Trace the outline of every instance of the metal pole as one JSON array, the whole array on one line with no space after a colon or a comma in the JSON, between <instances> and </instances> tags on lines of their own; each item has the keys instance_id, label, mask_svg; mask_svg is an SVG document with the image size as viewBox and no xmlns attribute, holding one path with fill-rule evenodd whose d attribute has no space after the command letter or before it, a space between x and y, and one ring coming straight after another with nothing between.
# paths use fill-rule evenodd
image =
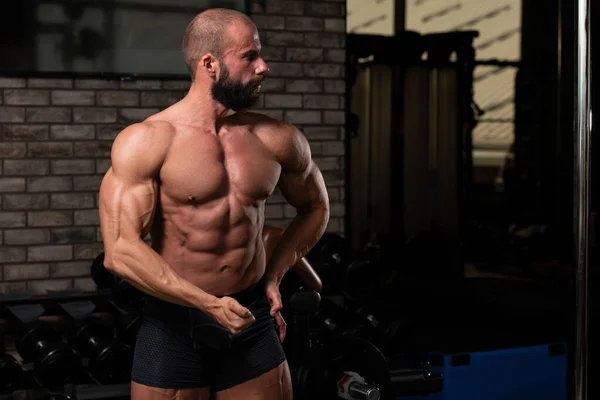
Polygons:
<instances>
[{"instance_id":1,"label":"metal pole","mask_svg":"<svg viewBox=\"0 0 600 400\"><path fill-rule=\"evenodd\" d=\"M576 64L576 91L575 126L577 137L575 201L577 222L576 243L577 268L576 279L576 319L575 388L576 400L587 400L588 335L588 247L590 154L590 131L591 127L590 90L591 73L590 66L590 6L591 0L576 0L576 47L577 51Z\"/></svg>"}]
</instances>

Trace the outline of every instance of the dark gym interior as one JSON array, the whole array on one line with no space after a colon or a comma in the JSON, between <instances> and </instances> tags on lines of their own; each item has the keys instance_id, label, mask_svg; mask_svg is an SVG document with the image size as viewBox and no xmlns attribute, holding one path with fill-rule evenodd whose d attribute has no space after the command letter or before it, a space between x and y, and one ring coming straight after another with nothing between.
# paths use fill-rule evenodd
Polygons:
<instances>
[{"instance_id":1,"label":"dark gym interior","mask_svg":"<svg viewBox=\"0 0 600 400\"><path fill-rule=\"evenodd\" d=\"M581 111L577 96L578 7L586 0L503 0L482 2L417 0L258 0L186 2L114 0L101 5L83 1L31 0L0 5L0 155L0 335L0 399L128 399L133 355L145 294L103 268L104 248L99 230L97 191L109 165L111 144L118 131L182 99L190 85L178 49L185 24L204 7L237 8L256 23L270 69L256 112L294 123L307 136L314 160L321 169L330 194L331 216L327 232L305 257L323 282L321 293L313 292L291 271L280 287L288 331L284 346L291 371L295 399L566 400L594 399L599 388L592 378L596 368L595 276L600 262L597 224L599 212L595 132L590 128L588 227L581 232L577 213L583 200L576 198L578 141L575 120ZM285 228L294 214L277 191L267 202L265 224ZM581 259L581 235L586 239L585 281L589 292L586 341L581 344ZM503 13L515 13L516 29L501 27ZM592 59L600 39L593 25L589 33ZM518 44L518 57L504 58L507 42ZM596 103L596 82L591 79L591 110ZM581 378L581 354L585 354L587 375ZM456 29L429 29L438 22ZM600 17L593 3L588 18Z\"/></svg>"}]
</instances>

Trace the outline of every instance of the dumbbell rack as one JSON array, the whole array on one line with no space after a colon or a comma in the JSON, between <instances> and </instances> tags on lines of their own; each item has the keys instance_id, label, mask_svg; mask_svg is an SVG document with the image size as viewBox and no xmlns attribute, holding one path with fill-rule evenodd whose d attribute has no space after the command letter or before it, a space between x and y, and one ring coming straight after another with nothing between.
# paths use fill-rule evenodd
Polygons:
<instances>
[{"instance_id":1,"label":"dumbbell rack","mask_svg":"<svg viewBox=\"0 0 600 400\"><path fill-rule=\"evenodd\" d=\"M289 358L295 399L302 400L317 398L372 399L381 395L382 400L392 399L401 396L421 395L439 392L443 390L443 375L429 372L429 363L422 361L418 366L412 367L408 365L397 368L390 368L388 356L374 343L366 332L358 327L354 318L343 318L345 311L344 307L336 308L337 312L327 315L319 314L334 300L314 292L298 292L291 296L289 303L293 316L293 328L291 332L294 336L295 346L290 349ZM359 378L359 389L356 394L344 386L344 382L353 382L353 376ZM347 389L340 394L340 387Z\"/></svg>"},{"instance_id":2,"label":"dumbbell rack","mask_svg":"<svg viewBox=\"0 0 600 400\"><path fill-rule=\"evenodd\" d=\"M0 295L0 330L6 354L13 357L21 367L21 374L18 384L5 393L0 392L0 400L5 399L21 398L46 400L50 398L63 399L128 399L130 392L130 380L113 384L100 384L89 371L89 359L81 356L82 368L81 373L73 384L60 389L50 389L41 385L35 377L36 372L34 362L25 362L15 347L19 337L20 328L26 324L16 315L21 311L36 309L38 315L29 315L32 319L43 321L57 329L63 337L63 342L68 342L65 334L74 324L73 314L69 312L69 307L73 305L91 316L106 320L110 324L122 333L124 329L123 324L128 316L135 315L139 309L124 308L115 303L115 295L114 290L101 290L87 292L72 290L48 293L44 295L18 294Z\"/></svg>"},{"instance_id":3,"label":"dumbbell rack","mask_svg":"<svg viewBox=\"0 0 600 400\"><path fill-rule=\"evenodd\" d=\"M12 400L16 399L39 400L84 400L103 399L126 400L130 399L130 383L124 383L122 384L105 385L93 384L80 384L69 388L68 386L64 391L58 392L52 392L42 388L17 390L11 393L5 394L0 394L0 400Z\"/></svg>"}]
</instances>

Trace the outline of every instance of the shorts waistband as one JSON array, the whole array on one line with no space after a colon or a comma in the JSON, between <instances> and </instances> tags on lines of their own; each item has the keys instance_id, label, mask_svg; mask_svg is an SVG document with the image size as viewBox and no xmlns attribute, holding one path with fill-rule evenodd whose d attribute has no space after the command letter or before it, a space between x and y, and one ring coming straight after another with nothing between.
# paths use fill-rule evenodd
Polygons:
<instances>
[{"instance_id":1,"label":"shorts waistband","mask_svg":"<svg viewBox=\"0 0 600 400\"><path fill-rule=\"evenodd\" d=\"M235 293L223 296L216 296L220 298L225 297L229 297L233 298L237 301L243 306L247 306L261 297L264 292L265 279L264 275L261 279L247 288Z\"/></svg>"}]
</instances>

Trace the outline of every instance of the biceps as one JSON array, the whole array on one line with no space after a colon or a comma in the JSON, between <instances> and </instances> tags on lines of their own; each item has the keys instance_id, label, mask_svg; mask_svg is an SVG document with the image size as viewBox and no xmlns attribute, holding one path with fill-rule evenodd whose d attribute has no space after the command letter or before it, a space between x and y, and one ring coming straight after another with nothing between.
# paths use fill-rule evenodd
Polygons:
<instances>
[{"instance_id":1,"label":"biceps","mask_svg":"<svg viewBox=\"0 0 600 400\"><path fill-rule=\"evenodd\" d=\"M298 172L282 171L279 183L279 187L283 195L290 205L299 208L310 208L320 206L328 206L329 201L326 187L321 172L312 161L307 170Z\"/></svg>"},{"instance_id":2,"label":"biceps","mask_svg":"<svg viewBox=\"0 0 600 400\"><path fill-rule=\"evenodd\" d=\"M135 183L130 183L115 176L113 172L109 170L102 183L100 190L99 209L101 230L105 247L109 247L119 239L134 240L145 237L148 233L154 217L157 192L157 184L151 180Z\"/></svg>"}]
</instances>

